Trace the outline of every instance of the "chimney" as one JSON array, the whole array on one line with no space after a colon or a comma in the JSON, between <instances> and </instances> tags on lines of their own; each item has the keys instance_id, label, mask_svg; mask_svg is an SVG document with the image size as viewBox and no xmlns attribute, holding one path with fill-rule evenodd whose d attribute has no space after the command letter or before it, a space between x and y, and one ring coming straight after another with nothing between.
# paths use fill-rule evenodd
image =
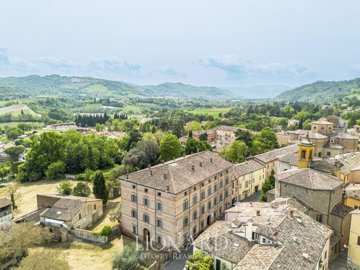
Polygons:
<instances>
[{"instance_id":1,"label":"chimney","mask_svg":"<svg viewBox=\"0 0 360 270\"><path fill-rule=\"evenodd\" d=\"M211 159L210 157L210 163L214 162L213 161L212 157Z\"/></svg>"},{"instance_id":2,"label":"chimney","mask_svg":"<svg viewBox=\"0 0 360 270\"><path fill-rule=\"evenodd\" d=\"M195 171L195 166L193 164L191 167L192 171Z\"/></svg>"},{"instance_id":3,"label":"chimney","mask_svg":"<svg viewBox=\"0 0 360 270\"><path fill-rule=\"evenodd\" d=\"M201 162L200 161L199 166L202 167L203 163Z\"/></svg>"},{"instance_id":4,"label":"chimney","mask_svg":"<svg viewBox=\"0 0 360 270\"><path fill-rule=\"evenodd\" d=\"M294 210L290 210L289 214L292 219L294 216Z\"/></svg>"},{"instance_id":5,"label":"chimney","mask_svg":"<svg viewBox=\"0 0 360 270\"><path fill-rule=\"evenodd\" d=\"M163 176L165 180L167 179L167 175L165 173Z\"/></svg>"},{"instance_id":6,"label":"chimney","mask_svg":"<svg viewBox=\"0 0 360 270\"><path fill-rule=\"evenodd\" d=\"M262 215L261 214L260 210L256 210L256 215L258 216Z\"/></svg>"},{"instance_id":7,"label":"chimney","mask_svg":"<svg viewBox=\"0 0 360 270\"><path fill-rule=\"evenodd\" d=\"M149 169L150 174L152 177L153 173L152 175L152 169L150 163L148 167Z\"/></svg>"},{"instance_id":8,"label":"chimney","mask_svg":"<svg viewBox=\"0 0 360 270\"><path fill-rule=\"evenodd\" d=\"M169 192L170 188L170 186L166 186L166 191Z\"/></svg>"}]
</instances>

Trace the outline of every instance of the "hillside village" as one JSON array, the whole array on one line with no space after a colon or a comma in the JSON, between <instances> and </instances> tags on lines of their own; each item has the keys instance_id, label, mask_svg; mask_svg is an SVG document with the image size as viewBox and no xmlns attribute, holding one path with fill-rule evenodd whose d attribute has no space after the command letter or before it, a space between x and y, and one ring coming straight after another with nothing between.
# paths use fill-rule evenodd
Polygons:
<instances>
[{"instance_id":1,"label":"hillside village","mask_svg":"<svg viewBox=\"0 0 360 270\"><path fill-rule=\"evenodd\" d=\"M191 254L210 257L215 269L330 269L334 259L346 253L352 266L360 265L359 244L360 168L359 136L356 125L348 130L346 121L338 117L330 116L311 122L308 130L282 131L270 136L278 145L275 149L237 159L227 154L230 148L239 143L239 134L257 138L264 133L240 127L222 125L217 127L195 131L190 131L179 139L162 135L160 142L168 138L175 147L166 159L167 152L160 154L163 160L130 170L125 167L115 167L105 179L101 171L79 177L72 173L60 172L61 177L68 179L52 186L50 193L35 192L27 203L34 205L27 212L19 211L23 206L17 196L22 187L13 181L5 183L2 189L7 191L0 198L0 231L4 236L18 226L30 225L51 232L51 237L45 241L65 243L76 242L92 246L110 245L123 238L130 243L142 242L146 249L151 248L162 254L162 261L151 255L141 263L148 269L175 269L180 254ZM74 123L51 124L41 130L18 138L18 142L30 138L42 141L48 136L68 136L72 134L92 140L98 136L111 141L132 138L131 131L113 131L108 128L100 130L95 128L78 126ZM34 150L30 147L25 147L16 142L2 145L2 162L7 162L13 153L5 150L21 146L25 149L18 153L15 163L28 161ZM21 249L2 258L2 270L17 264L27 251ZM184 255L179 270L191 264L192 258ZM101 184L108 187L101 192ZM140 164L141 159L135 159L135 164ZM87 182L87 177L93 178L91 182ZM53 177L57 173L54 167Z\"/></svg>"}]
</instances>

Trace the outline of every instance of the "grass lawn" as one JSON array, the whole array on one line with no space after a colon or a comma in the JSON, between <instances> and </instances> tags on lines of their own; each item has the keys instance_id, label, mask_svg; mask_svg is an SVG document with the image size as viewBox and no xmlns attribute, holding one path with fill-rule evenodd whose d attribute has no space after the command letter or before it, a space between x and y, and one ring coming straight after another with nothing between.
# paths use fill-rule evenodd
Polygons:
<instances>
[{"instance_id":1,"label":"grass lawn","mask_svg":"<svg viewBox=\"0 0 360 270\"><path fill-rule=\"evenodd\" d=\"M115 221L111 221L109 215L110 211L116 208L121 201L121 197L110 200L107 203L107 207L104 213L104 217L102 218L97 222L94 225L91 229L94 233L98 233L102 230L104 226L110 226L112 227L116 225L118 223Z\"/></svg>"},{"instance_id":2,"label":"grass lawn","mask_svg":"<svg viewBox=\"0 0 360 270\"><path fill-rule=\"evenodd\" d=\"M131 239L123 236L122 237L115 239L110 243L103 246L96 246L89 244L76 242L68 243L52 243L43 247L30 248L29 252L31 257L31 253L36 250L44 250L44 249L56 251L59 257L63 257L69 264L73 270L112 270L112 260L115 255L123 249L124 245L128 245L135 241Z\"/></svg>"},{"instance_id":3,"label":"grass lawn","mask_svg":"<svg viewBox=\"0 0 360 270\"><path fill-rule=\"evenodd\" d=\"M192 110L187 110L185 111L190 112L194 114L200 115L200 114L213 116L214 117L219 117L219 113L223 114L228 112L231 108L229 107L221 107L219 108L199 108Z\"/></svg>"},{"instance_id":4,"label":"grass lawn","mask_svg":"<svg viewBox=\"0 0 360 270\"><path fill-rule=\"evenodd\" d=\"M37 209L37 205L36 196L38 194L53 194L57 193L56 186L63 180L41 180L41 181L25 183L21 183L18 191L20 192L21 196L17 203L18 207L13 214L15 218L33 211ZM75 185L78 181L74 181L68 180Z\"/></svg>"}]
</instances>

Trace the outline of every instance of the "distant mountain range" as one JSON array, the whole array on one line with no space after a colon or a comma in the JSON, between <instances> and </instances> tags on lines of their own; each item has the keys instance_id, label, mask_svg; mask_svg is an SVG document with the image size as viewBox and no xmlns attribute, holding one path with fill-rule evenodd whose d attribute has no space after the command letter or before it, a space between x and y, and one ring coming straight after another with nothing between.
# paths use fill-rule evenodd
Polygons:
<instances>
[{"instance_id":1,"label":"distant mountain range","mask_svg":"<svg viewBox=\"0 0 360 270\"><path fill-rule=\"evenodd\" d=\"M124 82L86 77L72 77L55 75L43 76L32 75L25 77L16 77L0 78L0 99L10 99L22 97L57 96L85 96L93 98L96 97L118 97L129 96L135 97L139 96L144 97L166 97L186 99L196 98L214 100L242 99L249 98L272 98L281 92L290 88L283 86L262 86L222 88L207 86L197 86L180 83L171 83L167 82L159 85L148 85L142 86Z\"/></svg>"},{"instance_id":2,"label":"distant mountain range","mask_svg":"<svg viewBox=\"0 0 360 270\"><path fill-rule=\"evenodd\" d=\"M355 96L360 98L357 94L360 87L360 78L350 80L342 81L318 81L310 84L304 85L288 91L286 91L277 96L276 99L280 100L291 101L308 101L322 103L337 101L341 98L347 97L350 98Z\"/></svg>"},{"instance_id":3,"label":"distant mountain range","mask_svg":"<svg viewBox=\"0 0 360 270\"><path fill-rule=\"evenodd\" d=\"M301 86L290 90L290 87L281 85L262 85L246 87L225 87L197 86L180 83L171 83L167 82L159 85L148 85L142 86L119 81L108 80L88 77L77 77L61 76L57 75L43 76L32 75L25 77L16 77L0 78L0 100L10 100L18 98L47 97L53 96L62 97L67 96L78 97L101 98L112 97L117 98L126 96L131 97L167 97L185 99L201 99L216 100L272 98L277 100L292 101L303 101L324 102L335 101L342 97L349 95L358 94L360 87L360 78L346 81L318 81L314 83Z\"/></svg>"}]
</instances>

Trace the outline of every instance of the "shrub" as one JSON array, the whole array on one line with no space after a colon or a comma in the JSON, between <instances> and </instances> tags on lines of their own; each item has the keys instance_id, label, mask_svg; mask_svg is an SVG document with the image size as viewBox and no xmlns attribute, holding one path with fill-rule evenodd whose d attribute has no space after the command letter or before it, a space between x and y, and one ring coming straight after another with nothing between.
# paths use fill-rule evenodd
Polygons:
<instances>
[{"instance_id":1,"label":"shrub","mask_svg":"<svg viewBox=\"0 0 360 270\"><path fill-rule=\"evenodd\" d=\"M112 232L112 228L110 226L106 225L106 227L105 225L99 234L101 236L109 236Z\"/></svg>"},{"instance_id":2,"label":"shrub","mask_svg":"<svg viewBox=\"0 0 360 270\"><path fill-rule=\"evenodd\" d=\"M61 161L57 161L59 162L54 162L49 165L45 173L47 179L53 180L61 178L64 174L65 170L65 164Z\"/></svg>"}]
</instances>

